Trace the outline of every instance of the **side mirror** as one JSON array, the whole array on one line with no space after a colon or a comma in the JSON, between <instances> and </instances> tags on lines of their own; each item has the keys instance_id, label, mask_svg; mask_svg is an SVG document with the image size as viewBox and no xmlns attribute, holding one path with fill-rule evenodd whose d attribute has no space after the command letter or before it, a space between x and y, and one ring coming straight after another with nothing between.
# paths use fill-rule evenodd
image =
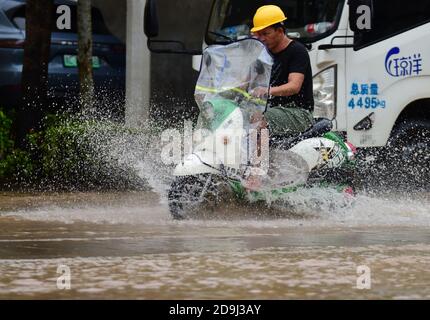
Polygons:
<instances>
[{"instance_id":1,"label":"side mirror","mask_svg":"<svg viewBox=\"0 0 430 320\"><path fill-rule=\"evenodd\" d=\"M144 31L145 35L149 38L157 37L159 32L158 16L157 13L156 4L155 0L147 0L145 5L144 14Z\"/></svg>"},{"instance_id":2,"label":"side mirror","mask_svg":"<svg viewBox=\"0 0 430 320\"><path fill-rule=\"evenodd\" d=\"M352 31L356 34L358 34L370 31L373 25L374 19L374 9L373 0L348 0L349 10L349 24Z\"/></svg>"},{"instance_id":3,"label":"side mirror","mask_svg":"<svg viewBox=\"0 0 430 320\"><path fill-rule=\"evenodd\" d=\"M144 32L147 37L147 46L150 51L154 53L162 53L183 54L198 55L202 54L202 50L190 50L186 48L184 43L180 41L174 40L154 40L152 39L159 36L159 22L156 5L156 0L146 0L144 11Z\"/></svg>"}]
</instances>

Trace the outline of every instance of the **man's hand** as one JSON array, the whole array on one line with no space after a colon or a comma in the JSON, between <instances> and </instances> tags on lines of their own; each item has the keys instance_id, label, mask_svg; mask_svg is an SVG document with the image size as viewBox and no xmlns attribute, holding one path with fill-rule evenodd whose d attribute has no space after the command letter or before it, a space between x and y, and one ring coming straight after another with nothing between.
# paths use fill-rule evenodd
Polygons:
<instances>
[{"instance_id":1,"label":"man's hand","mask_svg":"<svg viewBox=\"0 0 430 320\"><path fill-rule=\"evenodd\" d=\"M269 94L269 88L261 87L255 87L250 93L253 97L263 99L267 99Z\"/></svg>"}]
</instances>

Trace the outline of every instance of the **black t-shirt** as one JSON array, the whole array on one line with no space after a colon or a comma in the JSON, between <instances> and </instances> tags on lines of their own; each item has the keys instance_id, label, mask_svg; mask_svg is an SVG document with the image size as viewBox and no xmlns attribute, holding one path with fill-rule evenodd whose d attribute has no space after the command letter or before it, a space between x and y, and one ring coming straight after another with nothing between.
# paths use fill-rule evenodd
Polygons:
<instances>
[{"instance_id":1,"label":"black t-shirt","mask_svg":"<svg viewBox=\"0 0 430 320\"><path fill-rule=\"evenodd\" d=\"M297 106L313 112L314 101L313 96L313 88L312 71L308 52L304 45L296 41L292 41L283 51L273 54L274 60L271 77L271 87L276 87L288 83L288 78L290 73L299 73L304 74L304 81L301 89L299 93L295 95L287 97L283 96L282 97L274 96L270 98L268 105L269 107L284 106L292 102L294 102Z\"/></svg>"}]
</instances>

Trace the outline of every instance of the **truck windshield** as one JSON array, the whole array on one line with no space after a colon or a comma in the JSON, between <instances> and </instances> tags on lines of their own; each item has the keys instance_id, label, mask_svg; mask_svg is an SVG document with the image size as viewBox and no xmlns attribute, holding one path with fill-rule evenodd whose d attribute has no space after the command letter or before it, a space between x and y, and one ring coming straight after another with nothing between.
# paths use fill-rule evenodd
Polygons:
<instances>
[{"instance_id":1,"label":"truck windshield","mask_svg":"<svg viewBox=\"0 0 430 320\"><path fill-rule=\"evenodd\" d=\"M262 5L271 4L277 5L282 8L288 19L284 22L287 28L287 32L290 37L298 39L303 42L310 43L325 37L336 29L340 19L345 0L238 0L214 0L214 2L206 35L206 44L225 43L231 41L251 36L250 31L253 25L253 17L257 9Z\"/></svg>"}]
</instances>

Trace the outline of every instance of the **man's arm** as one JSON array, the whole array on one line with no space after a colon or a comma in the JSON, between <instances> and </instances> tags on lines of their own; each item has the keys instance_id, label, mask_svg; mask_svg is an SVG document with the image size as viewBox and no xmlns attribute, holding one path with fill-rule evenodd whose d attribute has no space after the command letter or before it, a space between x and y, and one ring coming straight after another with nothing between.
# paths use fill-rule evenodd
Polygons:
<instances>
[{"instance_id":1,"label":"man's arm","mask_svg":"<svg viewBox=\"0 0 430 320\"><path fill-rule=\"evenodd\" d=\"M302 87L304 80L304 74L300 73L290 73L288 79L288 83L277 87L271 87L269 93L270 95L275 96L290 96L295 95L299 93Z\"/></svg>"}]
</instances>

